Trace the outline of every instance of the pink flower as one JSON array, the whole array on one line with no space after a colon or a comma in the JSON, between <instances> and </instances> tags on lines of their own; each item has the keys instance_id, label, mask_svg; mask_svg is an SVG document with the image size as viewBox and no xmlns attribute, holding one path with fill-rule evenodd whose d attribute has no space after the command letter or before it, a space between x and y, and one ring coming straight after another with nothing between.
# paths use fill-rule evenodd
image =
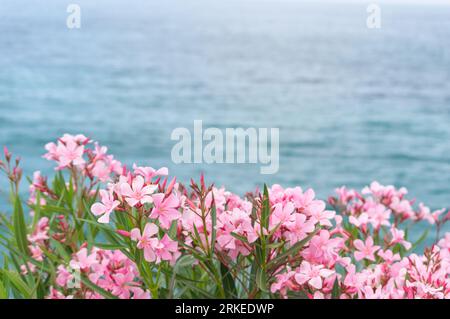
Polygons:
<instances>
[{"instance_id":1,"label":"pink flower","mask_svg":"<svg viewBox=\"0 0 450 319\"><path fill-rule=\"evenodd\" d=\"M450 253L450 233L447 232L444 237L438 243L439 247L440 247L445 250L448 250Z\"/></svg>"},{"instance_id":2,"label":"pink flower","mask_svg":"<svg viewBox=\"0 0 450 319\"><path fill-rule=\"evenodd\" d=\"M68 282L70 282L72 281L74 277L73 274L68 271L63 265L59 265L57 269L57 273L56 280L57 285L61 286L62 287L66 287Z\"/></svg>"},{"instance_id":3,"label":"pink flower","mask_svg":"<svg viewBox=\"0 0 450 319\"><path fill-rule=\"evenodd\" d=\"M353 189L348 189L344 186L340 187L335 190L338 196L339 200L339 201L342 205L346 205L352 200L357 197L357 192Z\"/></svg>"},{"instance_id":4,"label":"pink flower","mask_svg":"<svg viewBox=\"0 0 450 319\"><path fill-rule=\"evenodd\" d=\"M294 219L293 213L295 208L293 203L292 202L288 202L284 205L281 203L274 205L274 209L271 215L271 223L270 228L271 230L276 227L283 224L288 222L292 222Z\"/></svg>"},{"instance_id":5,"label":"pink flower","mask_svg":"<svg viewBox=\"0 0 450 319\"><path fill-rule=\"evenodd\" d=\"M361 240L358 239L354 241L354 247L359 251L355 251L354 255L356 260L359 261L363 259L367 259L375 262L375 258L374 253L381 248L379 247L381 246L376 246L372 245L374 244L372 237L369 236L366 240L365 243Z\"/></svg>"},{"instance_id":6,"label":"pink flower","mask_svg":"<svg viewBox=\"0 0 450 319\"><path fill-rule=\"evenodd\" d=\"M31 273L35 273L37 269L36 265L30 262L27 262L26 265L22 265L20 266L21 272L23 275L27 275L28 273L28 269Z\"/></svg>"},{"instance_id":7,"label":"pink flower","mask_svg":"<svg viewBox=\"0 0 450 319\"><path fill-rule=\"evenodd\" d=\"M53 300L60 299L73 299L73 295L66 296L60 292L56 289L52 287L50 287L50 294L45 298L50 299L55 299Z\"/></svg>"},{"instance_id":8,"label":"pink flower","mask_svg":"<svg viewBox=\"0 0 450 319\"><path fill-rule=\"evenodd\" d=\"M113 191L100 190L101 203L96 203L91 207L91 211L95 216L104 215L98 219L99 224L100 223L109 223L110 218L110 214L121 204L118 200L114 200L114 196L112 192Z\"/></svg>"},{"instance_id":9,"label":"pink flower","mask_svg":"<svg viewBox=\"0 0 450 319\"><path fill-rule=\"evenodd\" d=\"M79 260L87 259L85 268L81 269L91 282L103 289L122 299L146 299L150 298L150 293L143 289L143 285L136 266L130 259L119 250L105 250L93 248L89 256L85 247L81 251L74 256L70 264L77 268L71 270L62 265L57 266L57 274L55 282L57 286L61 287L64 293L70 293L72 289L78 287L69 286L69 283L75 284L76 272L79 265ZM88 299L103 299L103 296L91 290L87 287L81 290L77 289L77 297ZM66 297L63 293L56 293L56 290L51 292L47 298L55 299L66 298L71 298L71 295Z\"/></svg>"},{"instance_id":10,"label":"pink flower","mask_svg":"<svg viewBox=\"0 0 450 319\"><path fill-rule=\"evenodd\" d=\"M49 239L48 233L49 227L49 219L46 217L42 217L38 222L35 230L31 235L27 235L27 238L29 242L34 243L42 243L46 240Z\"/></svg>"},{"instance_id":11,"label":"pink flower","mask_svg":"<svg viewBox=\"0 0 450 319\"><path fill-rule=\"evenodd\" d=\"M56 149L56 153L58 157L58 165L59 163L58 169L62 169L71 165L78 166L85 164L85 160L83 159L84 149L84 145L78 145L74 140L69 140L64 144L59 142Z\"/></svg>"},{"instance_id":12,"label":"pink flower","mask_svg":"<svg viewBox=\"0 0 450 319\"><path fill-rule=\"evenodd\" d=\"M107 154L108 148L105 146L100 146L96 141L95 144L95 148L93 152L94 156L95 154L94 161L102 161L106 159L107 158Z\"/></svg>"},{"instance_id":13,"label":"pink flower","mask_svg":"<svg viewBox=\"0 0 450 319\"><path fill-rule=\"evenodd\" d=\"M312 220L307 220L306 215L302 214L295 214L294 221L287 224L287 231L284 236L290 241L291 245L295 244L295 243L304 239L308 236L308 234L315 230L315 222Z\"/></svg>"},{"instance_id":14,"label":"pink flower","mask_svg":"<svg viewBox=\"0 0 450 319\"><path fill-rule=\"evenodd\" d=\"M329 221L334 218L336 214L334 211L331 211L325 210L325 203L321 201L315 205L311 205L310 209L309 210L311 218L317 222L322 226L332 227L332 223Z\"/></svg>"},{"instance_id":15,"label":"pink flower","mask_svg":"<svg viewBox=\"0 0 450 319\"><path fill-rule=\"evenodd\" d=\"M72 141L78 144L86 144L91 142L89 138L82 134L73 135L65 133L60 139L62 142L67 143L70 141Z\"/></svg>"},{"instance_id":16,"label":"pink flower","mask_svg":"<svg viewBox=\"0 0 450 319\"><path fill-rule=\"evenodd\" d=\"M110 180L110 175L111 171L110 167L103 161L101 160L96 162L91 171L92 175L97 178L102 182L106 182Z\"/></svg>"},{"instance_id":17,"label":"pink flower","mask_svg":"<svg viewBox=\"0 0 450 319\"><path fill-rule=\"evenodd\" d=\"M138 287L129 287L130 290L133 294L132 299L151 299L151 297L150 292L142 289Z\"/></svg>"},{"instance_id":18,"label":"pink flower","mask_svg":"<svg viewBox=\"0 0 450 319\"><path fill-rule=\"evenodd\" d=\"M377 204L367 210L367 214L368 214L370 218L370 222L373 226L375 229L379 229L382 226L389 226L390 224L389 220L391 215L391 211L384 206L385 205Z\"/></svg>"},{"instance_id":19,"label":"pink flower","mask_svg":"<svg viewBox=\"0 0 450 319\"><path fill-rule=\"evenodd\" d=\"M157 262L158 264L161 260L168 261L169 261L172 266L176 263L176 261L181 254L178 250L178 243L170 238L166 233L163 238L162 238L159 243L160 244L155 247L155 251L157 258Z\"/></svg>"},{"instance_id":20,"label":"pink flower","mask_svg":"<svg viewBox=\"0 0 450 319\"><path fill-rule=\"evenodd\" d=\"M217 229L217 243L218 249L226 251L232 259L236 259L238 255L248 256L250 253L249 245L257 240L258 236L252 224L250 216L244 211L236 208L231 211L227 211L219 215L218 217L216 229ZM248 244L233 236L233 234L244 237Z\"/></svg>"},{"instance_id":21,"label":"pink flower","mask_svg":"<svg viewBox=\"0 0 450 319\"><path fill-rule=\"evenodd\" d=\"M380 249L378 252L378 255L382 258L388 263L391 263L395 261L399 261L401 259L399 254L392 254L394 253L390 250L389 249L384 251Z\"/></svg>"},{"instance_id":22,"label":"pink flower","mask_svg":"<svg viewBox=\"0 0 450 319\"><path fill-rule=\"evenodd\" d=\"M326 230L321 230L318 234L313 237L309 243L309 246L302 251L302 255L308 262L321 263L327 265L332 265L339 260L339 252L343 245L343 239L339 237L330 238L330 232Z\"/></svg>"},{"instance_id":23,"label":"pink flower","mask_svg":"<svg viewBox=\"0 0 450 319\"><path fill-rule=\"evenodd\" d=\"M298 284L302 285L308 283L312 287L316 289L322 289L323 284L323 280L329 277L334 274L334 270L327 269L322 265L313 265L306 261L303 261L300 267L295 275L295 279Z\"/></svg>"},{"instance_id":24,"label":"pink flower","mask_svg":"<svg viewBox=\"0 0 450 319\"><path fill-rule=\"evenodd\" d=\"M296 188L296 190L294 194L294 201L296 204L296 208L300 209L307 210L312 206L310 205L315 205L319 204L320 201L314 200L315 196L315 193L313 189L309 189L302 193L301 188Z\"/></svg>"},{"instance_id":25,"label":"pink flower","mask_svg":"<svg viewBox=\"0 0 450 319\"><path fill-rule=\"evenodd\" d=\"M156 261L157 257L155 251L155 250L159 243L159 240L155 236L158 232L158 228L155 224L147 223L142 234L138 228L134 228L131 232L131 239L138 242L136 248L144 250L144 257L148 262L152 262Z\"/></svg>"},{"instance_id":26,"label":"pink flower","mask_svg":"<svg viewBox=\"0 0 450 319\"><path fill-rule=\"evenodd\" d=\"M133 165L134 173L137 175L144 176L145 180L146 183L150 183L153 177L158 176L167 176L168 174L168 169L165 167L161 168L157 170L151 167L139 167L135 164Z\"/></svg>"},{"instance_id":27,"label":"pink flower","mask_svg":"<svg viewBox=\"0 0 450 319\"><path fill-rule=\"evenodd\" d=\"M359 217L351 216L349 218L349 223L354 225L359 228L360 227L364 227L368 224L369 220L369 217L367 213L362 213Z\"/></svg>"},{"instance_id":28,"label":"pink flower","mask_svg":"<svg viewBox=\"0 0 450 319\"><path fill-rule=\"evenodd\" d=\"M346 267L347 273L343 282L347 289L350 288L352 292L356 292L361 286L364 282L364 275L363 275L356 273L356 268L354 264L351 264Z\"/></svg>"},{"instance_id":29,"label":"pink flower","mask_svg":"<svg viewBox=\"0 0 450 319\"><path fill-rule=\"evenodd\" d=\"M181 213L177 210L180 205L180 200L173 194L169 195L166 199L164 194L160 193L153 195L153 202L154 206L149 217L154 219L158 218L161 226L166 229L170 228L172 222L180 217L181 217Z\"/></svg>"},{"instance_id":30,"label":"pink flower","mask_svg":"<svg viewBox=\"0 0 450 319\"><path fill-rule=\"evenodd\" d=\"M76 253L76 258L73 260L71 260L70 265L72 269L77 269L86 270L90 268L92 266L98 263L97 259L96 254L95 252L89 255L88 256L88 251L86 248L82 248L79 252Z\"/></svg>"},{"instance_id":31,"label":"pink flower","mask_svg":"<svg viewBox=\"0 0 450 319\"><path fill-rule=\"evenodd\" d=\"M43 253L43 252L39 246L30 245L28 246L32 256L31 257L36 260L39 261L43 261L44 254Z\"/></svg>"},{"instance_id":32,"label":"pink flower","mask_svg":"<svg viewBox=\"0 0 450 319\"><path fill-rule=\"evenodd\" d=\"M150 185L144 186L144 178L141 176L136 176L132 182L132 186L128 183L124 183L120 185L120 189L122 196L124 196L128 204L133 207L140 203L140 204L151 203L153 202L153 198L150 195L157 189L157 185Z\"/></svg>"},{"instance_id":33,"label":"pink flower","mask_svg":"<svg viewBox=\"0 0 450 319\"><path fill-rule=\"evenodd\" d=\"M382 288L381 286L377 287L366 286L363 288L364 298L367 299L383 299Z\"/></svg>"},{"instance_id":34,"label":"pink flower","mask_svg":"<svg viewBox=\"0 0 450 319\"><path fill-rule=\"evenodd\" d=\"M137 248L144 250L144 257L146 261L151 262L159 263L163 260L168 261L173 265L177 259L180 255L178 248L178 243L172 240L166 235L160 240L155 236L158 232L158 227L154 224L148 223L145 227L143 232L141 236L140 230L136 228L131 231L131 239L137 241L138 241Z\"/></svg>"},{"instance_id":35,"label":"pink flower","mask_svg":"<svg viewBox=\"0 0 450 319\"><path fill-rule=\"evenodd\" d=\"M47 153L42 157L50 161L58 161L59 157L58 153L57 152L57 145L54 143L52 142L45 145L45 149L47 150Z\"/></svg>"},{"instance_id":36,"label":"pink flower","mask_svg":"<svg viewBox=\"0 0 450 319\"><path fill-rule=\"evenodd\" d=\"M278 291L279 291L281 295L285 298L286 298L287 292L293 289L296 285L293 281L293 276L294 278L295 272L290 270L288 272L276 275L276 280L271 286L271 292L274 293Z\"/></svg>"},{"instance_id":37,"label":"pink flower","mask_svg":"<svg viewBox=\"0 0 450 319\"><path fill-rule=\"evenodd\" d=\"M398 243L404 246L405 249L408 250L412 247L412 244L404 239L405 233L403 230L400 230L394 227L391 228L391 232L392 238L390 244L393 245Z\"/></svg>"},{"instance_id":38,"label":"pink flower","mask_svg":"<svg viewBox=\"0 0 450 319\"><path fill-rule=\"evenodd\" d=\"M122 299L129 299L131 294L130 287L134 285L134 278L135 278L134 274L130 272L125 272L127 273L118 273L114 274L111 276L113 280L113 284L111 288L111 293L118 297Z\"/></svg>"}]
</instances>

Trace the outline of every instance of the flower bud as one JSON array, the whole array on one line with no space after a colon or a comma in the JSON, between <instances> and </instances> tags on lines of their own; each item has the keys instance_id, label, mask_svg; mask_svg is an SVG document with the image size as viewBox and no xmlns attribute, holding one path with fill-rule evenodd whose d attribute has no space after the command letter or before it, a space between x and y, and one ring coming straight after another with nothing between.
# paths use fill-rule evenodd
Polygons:
<instances>
[{"instance_id":1,"label":"flower bud","mask_svg":"<svg viewBox=\"0 0 450 319\"><path fill-rule=\"evenodd\" d=\"M7 162L9 162L11 160L11 156L12 156L7 147L5 145L4 148L4 155Z\"/></svg>"},{"instance_id":2,"label":"flower bud","mask_svg":"<svg viewBox=\"0 0 450 319\"><path fill-rule=\"evenodd\" d=\"M173 178L171 182L169 184L166 191L166 195L170 194L171 193L176 182L176 178L177 177Z\"/></svg>"},{"instance_id":3,"label":"flower bud","mask_svg":"<svg viewBox=\"0 0 450 319\"><path fill-rule=\"evenodd\" d=\"M119 230L116 230L117 233L125 237L131 237L131 234L128 232L127 231L118 229Z\"/></svg>"}]
</instances>

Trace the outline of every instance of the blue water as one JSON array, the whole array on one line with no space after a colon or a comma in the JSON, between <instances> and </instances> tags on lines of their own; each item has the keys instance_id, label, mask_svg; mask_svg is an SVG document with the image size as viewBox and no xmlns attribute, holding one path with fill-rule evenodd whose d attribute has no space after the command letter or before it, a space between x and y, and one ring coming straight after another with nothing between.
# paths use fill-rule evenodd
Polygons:
<instances>
[{"instance_id":1,"label":"blue water","mask_svg":"<svg viewBox=\"0 0 450 319\"><path fill-rule=\"evenodd\" d=\"M82 8L82 28L71 31L65 26L67 1L46 1L2 0L0 4L0 145L6 144L21 157L28 176L35 168L51 174L53 166L41 158L44 144L66 132L86 134L108 146L117 158L128 164L135 162L155 167L166 166L183 181L204 171L208 180L242 194L265 182L312 187L324 199L339 185L361 188L372 180L408 187L412 196L434 208L449 207L450 200L450 6L382 4L382 28L374 31L366 27L366 1L357 4L235 0L219 1L117 1L76 1ZM170 132L177 127L192 128L194 119L202 119L205 127L280 127L280 171L274 175L259 175L259 165L174 165L169 155L174 142L170 140Z\"/></svg>"}]
</instances>

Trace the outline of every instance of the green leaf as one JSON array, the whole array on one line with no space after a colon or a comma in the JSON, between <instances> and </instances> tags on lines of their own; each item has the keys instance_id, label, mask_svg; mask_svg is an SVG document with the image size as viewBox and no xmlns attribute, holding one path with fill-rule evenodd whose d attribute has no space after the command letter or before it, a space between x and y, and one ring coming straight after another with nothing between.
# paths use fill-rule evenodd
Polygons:
<instances>
[{"instance_id":1,"label":"green leaf","mask_svg":"<svg viewBox=\"0 0 450 319\"><path fill-rule=\"evenodd\" d=\"M115 250L121 249L125 248L121 245L113 244L102 243L98 242L99 243L93 243L92 247L97 247L106 250Z\"/></svg>"},{"instance_id":2,"label":"green leaf","mask_svg":"<svg viewBox=\"0 0 450 319\"><path fill-rule=\"evenodd\" d=\"M228 299L233 298L237 298L237 289L236 289L234 280L229 270L225 265L221 263L220 267L222 279L222 283L225 291L225 297Z\"/></svg>"},{"instance_id":3,"label":"green leaf","mask_svg":"<svg viewBox=\"0 0 450 319\"><path fill-rule=\"evenodd\" d=\"M71 211L61 206L55 205L44 205L46 206L42 206L42 211L44 211L48 213L54 213L56 212L66 214L70 214L71 212ZM59 205L61 205L60 203Z\"/></svg>"},{"instance_id":4,"label":"green leaf","mask_svg":"<svg viewBox=\"0 0 450 319\"><path fill-rule=\"evenodd\" d=\"M262 269L258 269L257 271L256 278L256 282L259 289L264 292L268 292L267 285L267 279L266 274Z\"/></svg>"},{"instance_id":5,"label":"green leaf","mask_svg":"<svg viewBox=\"0 0 450 319\"><path fill-rule=\"evenodd\" d=\"M212 197L211 217L212 225L211 244L211 258L214 254L216 239L216 231L217 217L217 213L215 203L214 194Z\"/></svg>"},{"instance_id":6,"label":"green leaf","mask_svg":"<svg viewBox=\"0 0 450 319\"><path fill-rule=\"evenodd\" d=\"M338 278L336 277L333 287L332 292L332 299L339 299L340 293L340 287Z\"/></svg>"},{"instance_id":7,"label":"green leaf","mask_svg":"<svg viewBox=\"0 0 450 319\"><path fill-rule=\"evenodd\" d=\"M181 269L185 268L186 267L192 267L195 263L195 259L193 256L189 255L185 255L178 259L174 268L174 271L177 272Z\"/></svg>"},{"instance_id":8,"label":"green leaf","mask_svg":"<svg viewBox=\"0 0 450 319\"><path fill-rule=\"evenodd\" d=\"M235 238L243 242L244 243L249 244L247 238L244 236L237 234L233 232L231 232L230 235Z\"/></svg>"},{"instance_id":9,"label":"green leaf","mask_svg":"<svg viewBox=\"0 0 450 319\"><path fill-rule=\"evenodd\" d=\"M262 206L261 219L262 227L267 230L269 227L269 222L270 210L270 205L268 189L266 184L264 184L264 190Z\"/></svg>"},{"instance_id":10,"label":"green leaf","mask_svg":"<svg viewBox=\"0 0 450 319\"><path fill-rule=\"evenodd\" d=\"M41 195L40 191L37 191L36 196L36 205L33 206L34 213L32 225L33 230L41 216Z\"/></svg>"},{"instance_id":11,"label":"green leaf","mask_svg":"<svg viewBox=\"0 0 450 319\"><path fill-rule=\"evenodd\" d=\"M288 298L291 299L309 299L308 295L303 291L289 291L287 294Z\"/></svg>"},{"instance_id":12,"label":"green leaf","mask_svg":"<svg viewBox=\"0 0 450 319\"><path fill-rule=\"evenodd\" d=\"M177 274L182 270L187 267L193 267L191 266L195 264L195 259L193 256L189 255L184 255L178 259L174 267L173 268L173 272L169 275L171 275L171 278L168 291L168 298L172 300L175 292L175 285L177 277Z\"/></svg>"},{"instance_id":13,"label":"green leaf","mask_svg":"<svg viewBox=\"0 0 450 319\"><path fill-rule=\"evenodd\" d=\"M297 254L311 239L319 230L321 228L317 228L315 231L310 234L304 239L302 241L298 242L288 249L286 251L270 261L267 265L268 268L276 269L281 265L290 257L297 255Z\"/></svg>"},{"instance_id":14,"label":"green leaf","mask_svg":"<svg viewBox=\"0 0 450 319\"><path fill-rule=\"evenodd\" d=\"M5 286L1 280L0 281L0 299L8 299L8 292Z\"/></svg>"},{"instance_id":15,"label":"green leaf","mask_svg":"<svg viewBox=\"0 0 450 319\"><path fill-rule=\"evenodd\" d=\"M117 213L119 214L115 214L119 228L124 229L127 231L130 231L133 227L132 223L127 215L122 213Z\"/></svg>"},{"instance_id":16,"label":"green leaf","mask_svg":"<svg viewBox=\"0 0 450 319\"><path fill-rule=\"evenodd\" d=\"M22 205L20 199L18 195L16 195L14 202L13 224L14 228L14 233L17 245L19 249L23 254L27 255L29 254L27 238L27 232Z\"/></svg>"},{"instance_id":17,"label":"green leaf","mask_svg":"<svg viewBox=\"0 0 450 319\"><path fill-rule=\"evenodd\" d=\"M418 240L413 244L410 250L410 251L414 251L427 237L429 232L429 229L426 229L422 234Z\"/></svg>"},{"instance_id":18,"label":"green leaf","mask_svg":"<svg viewBox=\"0 0 450 319\"><path fill-rule=\"evenodd\" d=\"M51 241L54 247L55 245L55 249L61 258L63 258L67 263L71 258L69 252L67 252L66 247L59 242L59 241L52 239L51 240Z\"/></svg>"},{"instance_id":19,"label":"green leaf","mask_svg":"<svg viewBox=\"0 0 450 319\"><path fill-rule=\"evenodd\" d=\"M3 269L4 270L0 270L3 276L6 277L16 290L20 292L24 298L28 299L32 298L33 294L33 289L29 287L28 286L21 278L19 274L16 272L11 271Z\"/></svg>"},{"instance_id":20,"label":"green leaf","mask_svg":"<svg viewBox=\"0 0 450 319\"><path fill-rule=\"evenodd\" d=\"M177 235L178 221L176 220L175 219L172 223L170 228L168 234L171 239L175 239Z\"/></svg>"},{"instance_id":21,"label":"green leaf","mask_svg":"<svg viewBox=\"0 0 450 319\"><path fill-rule=\"evenodd\" d=\"M105 290L91 282L87 277L83 276L80 277L80 278L84 285L85 285L90 289L98 293L104 297L108 299L118 299L117 296L112 295L111 293Z\"/></svg>"}]
</instances>

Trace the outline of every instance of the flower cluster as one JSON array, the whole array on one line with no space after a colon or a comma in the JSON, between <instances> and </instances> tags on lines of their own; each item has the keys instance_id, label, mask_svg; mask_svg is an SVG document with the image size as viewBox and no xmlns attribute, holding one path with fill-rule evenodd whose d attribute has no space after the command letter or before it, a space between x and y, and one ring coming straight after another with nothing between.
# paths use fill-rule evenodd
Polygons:
<instances>
[{"instance_id":1,"label":"flower cluster","mask_svg":"<svg viewBox=\"0 0 450 319\"><path fill-rule=\"evenodd\" d=\"M338 196L329 198L329 202L340 214L335 216L335 225L328 230L321 230L319 236L323 236L323 240L319 241L316 236L312 238L306 251L314 247L315 253L303 255L305 259L297 269L288 268L276 276L277 280L272 286L272 292L278 292L285 297L298 292L309 298L329 298L333 297L345 299L354 298L366 299L441 298L450 298L450 284L449 233L435 245L425 250L423 256L411 252L412 244L406 240L405 231L401 229L408 221L413 223L425 220L440 227L448 220L448 215L439 218L446 210L442 209L432 212L420 202L418 210L413 208L414 201L406 199L407 190L403 188L399 189L374 182L369 186L364 188L361 193L343 187L336 190ZM327 255L331 258L323 259L322 255Z\"/></svg>"},{"instance_id":2,"label":"flower cluster","mask_svg":"<svg viewBox=\"0 0 450 319\"><path fill-rule=\"evenodd\" d=\"M80 170L84 175L92 180L97 179L102 182L106 182L111 180L113 174L120 174L122 171L122 165L119 161L115 160L113 156L107 154L107 148L94 142L85 136L80 134L76 135L65 134L56 143L50 142L45 146L47 153L43 156L48 160L56 161L57 165L56 170L62 170L67 168Z\"/></svg>"},{"instance_id":3,"label":"flower cluster","mask_svg":"<svg viewBox=\"0 0 450 319\"><path fill-rule=\"evenodd\" d=\"M142 288L142 283L139 279L139 273L134 263L121 252L118 250L104 250L96 248L89 250L84 247L77 252L70 261L68 266L59 265L57 269L57 276L55 282L55 287L51 287L48 298L53 299L69 299L73 298L100 299L104 298L101 294L82 285L82 276L87 278L91 282L104 290L121 299L150 299L150 293Z\"/></svg>"},{"instance_id":4,"label":"flower cluster","mask_svg":"<svg viewBox=\"0 0 450 319\"><path fill-rule=\"evenodd\" d=\"M47 249L48 245L49 236L48 231L49 233L49 221L47 217L42 217L38 222L33 232L27 236L28 244L29 242L28 248L30 252L31 258L37 261L43 261L44 257L43 249ZM25 265L21 265L21 270L25 275L29 271L33 273L36 272L36 267L33 263L29 262Z\"/></svg>"},{"instance_id":5,"label":"flower cluster","mask_svg":"<svg viewBox=\"0 0 450 319\"><path fill-rule=\"evenodd\" d=\"M279 297L284 298L450 298L450 232L441 237L440 232L450 217L446 209L432 210L423 204L407 198L407 190L374 182L360 191L341 187L326 202L316 198L313 189L290 188L274 185L241 197L222 188L206 184L203 175L198 183L192 180L188 186L169 178L168 169L133 165L129 168L108 155L106 149L85 136L66 134L55 143L48 144L46 158L57 163L57 175L51 185L38 171L34 174L27 203L33 218L32 226L14 234L11 244L25 255L19 272L29 281L45 279L46 298L174 298L208 297L235 298ZM417 251L422 241L428 238L426 233L415 242L408 238L408 229L417 222L436 229L436 242L421 252ZM17 196L21 170L11 164L11 154L5 150L6 162L0 162L0 167L9 177Z\"/></svg>"}]
</instances>

